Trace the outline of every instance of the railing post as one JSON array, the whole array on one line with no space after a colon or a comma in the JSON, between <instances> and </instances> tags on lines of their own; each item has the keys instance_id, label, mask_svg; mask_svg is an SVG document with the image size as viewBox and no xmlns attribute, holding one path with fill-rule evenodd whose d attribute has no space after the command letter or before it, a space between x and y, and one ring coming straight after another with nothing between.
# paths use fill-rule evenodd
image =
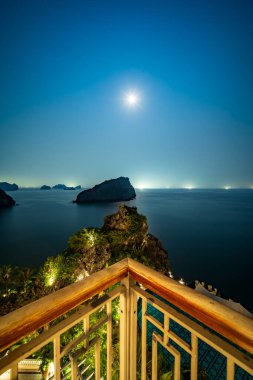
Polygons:
<instances>
[{"instance_id":1,"label":"railing post","mask_svg":"<svg viewBox=\"0 0 253 380\"><path fill-rule=\"evenodd\" d=\"M77 361L75 357L74 359L71 355L70 357L71 367L71 379L73 379L73 380L77 379Z\"/></svg>"},{"instance_id":2,"label":"railing post","mask_svg":"<svg viewBox=\"0 0 253 380\"><path fill-rule=\"evenodd\" d=\"M120 380L129 380L129 314L129 276L122 281L124 289L120 295Z\"/></svg>"},{"instance_id":3,"label":"railing post","mask_svg":"<svg viewBox=\"0 0 253 380\"><path fill-rule=\"evenodd\" d=\"M14 364L11 368L11 380L18 380L18 363Z\"/></svg>"},{"instance_id":4,"label":"railing post","mask_svg":"<svg viewBox=\"0 0 253 380\"><path fill-rule=\"evenodd\" d=\"M60 335L59 335L54 338L54 380L60 380L61 378L60 358Z\"/></svg>"},{"instance_id":5,"label":"railing post","mask_svg":"<svg viewBox=\"0 0 253 380\"><path fill-rule=\"evenodd\" d=\"M152 339L152 380L157 380L157 340L155 335L153 332Z\"/></svg>"},{"instance_id":6,"label":"railing post","mask_svg":"<svg viewBox=\"0 0 253 380\"><path fill-rule=\"evenodd\" d=\"M145 315L146 315L147 307L147 302L143 297L142 300L142 338L141 343L142 347L141 351L142 355L141 366L141 378L142 380L146 380L146 364L147 366L146 359L146 353L147 349L146 348L147 344L146 340L147 328L147 323Z\"/></svg>"},{"instance_id":7,"label":"railing post","mask_svg":"<svg viewBox=\"0 0 253 380\"><path fill-rule=\"evenodd\" d=\"M88 348L89 344L89 330L90 326L89 321L89 316L86 316L83 321L83 328L85 335L86 333L86 338L84 340L84 347L87 348Z\"/></svg>"},{"instance_id":8,"label":"railing post","mask_svg":"<svg viewBox=\"0 0 253 380\"><path fill-rule=\"evenodd\" d=\"M107 304L107 315L108 319L107 326L107 380L111 380L112 372L112 304L113 303L109 302Z\"/></svg>"},{"instance_id":9,"label":"railing post","mask_svg":"<svg viewBox=\"0 0 253 380\"><path fill-rule=\"evenodd\" d=\"M191 333L191 380L197 380L198 372L198 339L196 335L192 332Z\"/></svg>"},{"instance_id":10,"label":"railing post","mask_svg":"<svg viewBox=\"0 0 253 380\"><path fill-rule=\"evenodd\" d=\"M137 353L137 297L134 291L130 288L130 329L129 333L130 337L129 336L130 344L130 363L129 361L130 369L130 380L136 380L136 375ZM130 285L131 287L131 283L130 281Z\"/></svg>"},{"instance_id":11,"label":"railing post","mask_svg":"<svg viewBox=\"0 0 253 380\"><path fill-rule=\"evenodd\" d=\"M235 367L234 363L230 357L228 357L227 360L226 377L227 380L234 379L235 371Z\"/></svg>"},{"instance_id":12,"label":"railing post","mask_svg":"<svg viewBox=\"0 0 253 380\"><path fill-rule=\"evenodd\" d=\"M137 344L137 298L135 294L131 289L131 285L133 285L134 281L130 279L129 274L122 282L125 288L125 292L121 294L120 299L120 366L120 380L136 380L136 366Z\"/></svg>"},{"instance_id":13,"label":"railing post","mask_svg":"<svg viewBox=\"0 0 253 380\"><path fill-rule=\"evenodd\" d=\"M98 340L95 346L95 380L100 380L100 340Z\"/></svg>"}]
</instances>

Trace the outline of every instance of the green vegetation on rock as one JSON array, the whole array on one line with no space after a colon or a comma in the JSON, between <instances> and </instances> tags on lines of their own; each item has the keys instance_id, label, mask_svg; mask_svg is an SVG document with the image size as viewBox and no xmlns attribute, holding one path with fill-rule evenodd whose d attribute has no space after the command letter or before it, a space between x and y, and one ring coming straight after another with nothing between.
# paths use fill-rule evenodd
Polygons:
<instances>
[{"instance_id":1,"label":"green vegetation on rock","mask_svg":"<svg viewBox=\"0 0 253 380\"><path fill-rule=\"evenodd\" d=\"M0 268L0 315L6 314L39 298L84 278L126 257L130 257L167 275L170 269L167 252L163 248L158 239L148 233L148 224L145 216L138 214L136 208L122 205L115 214L107 216L101 228L83 228L69 238L67 248L61 253L47 259L37 272L30 268L19 268L8 265ZM112 308L113 322L113 379L118 379L119 361L119 306L118 301L114 299ZM53 359L53 348L51 342L32 356L42 361L41 368L44 378L47 378L49 365ZM106 374L106 331L106 325L100 328L99 334L101 341L101 375ZM61 346L65 345L83 332L83 326L79 323L61 336ZM90 316L90 324L96 323L105 311L103 308ZM40 329L13 346L11 350L41 333L44 329ZM94 364L92 350L85 357L86 363L93 368ZM72 311L50 323L51 326L63 319L73 312Z\"/></svg>"},{"instance_id":2,"label":"green vegetation on rock","mask_svg":"<svg viewBox=\"0 0 253 380\"><path fill-rule=\"evenodd\" d=\"M37 272L30 268L20 268L7 265L0 268L0 315L4 315L41 297L66 286L76 281L86 277L126 257L130 257L167 275L170 269L168 255L157 238L148 233L148 226L146 217L138 213L136 208L121 205L116 213L105 217L104 225L100 228L85 227L69 238L67 248L61 253L47 259Z\"/></svg>"}]
</instances>

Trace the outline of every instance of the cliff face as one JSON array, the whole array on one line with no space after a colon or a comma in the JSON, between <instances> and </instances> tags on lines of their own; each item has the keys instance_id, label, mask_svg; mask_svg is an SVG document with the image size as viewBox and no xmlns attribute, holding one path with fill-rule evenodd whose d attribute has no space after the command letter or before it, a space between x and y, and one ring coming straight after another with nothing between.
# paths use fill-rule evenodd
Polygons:
<instances>
[{"instance_id":1,"label":"cliff face","mask_svg":"<svg viewBox=\"0 0 253 380\"><path fill-rule=\"evenodd\" d=\"M0 190L0 208L10 207L16 204L15 203L15 202L12 197L11 197L7 194L1 189Z\"/></svg>"},{"instance_id":2,"label":"cliff face","mask_svg":"<svg viewBox=\"0 0 253 380\"><path fill-rule=\"evenodd\" d=\"M109 266L125 257L130 257L151 267L165 274L168 274L170 267L167 253L157 238L148 233L148 224L145 216L138 214L136 207L129 207L122 205L116 213L106 217L102 228L93 229L93 228L84 229L74 235L69 239L69 243L67 251L68 254L78 253L82 255L83 265L88 272L93 273L103 268L108 261Z\"/></svg>"},{"instance_id":3,"label":"cliff face","mask_svg":"<svg viewBox=\"0 0 253 380\"><path fill-rule=\"evenodd\" d=\"M118 213L106 217L102 230L107 235L110 245L113 258L117 261L127 256L137 260L163 273L168 274L170 267L168 258L168 254L158 239L152 235L148 233L148 225L146 217L138 213L136 208L123 205L119 207Z\"/></svg>"},{"instance_id":4,"label":"cliff face","mask_svg":"<svg viewBox=\"0 0 253 380\"><path fill-rule=\"evenodd\" d=\"M106 181L96 186L91 189L85 190L78 194L76 201L77 203L98 202L107 202L128 201L134 199L136 195L135 191L128 178L126 177L119 177L119 178Z\"/></svg>"}]
</instances>

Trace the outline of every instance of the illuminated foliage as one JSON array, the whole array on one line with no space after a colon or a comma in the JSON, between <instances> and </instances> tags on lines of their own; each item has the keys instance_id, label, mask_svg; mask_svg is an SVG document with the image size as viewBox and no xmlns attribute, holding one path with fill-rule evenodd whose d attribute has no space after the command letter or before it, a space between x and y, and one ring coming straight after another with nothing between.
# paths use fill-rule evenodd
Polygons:
<instances>
[{"instance_id":1,"label":"illuminated foliage","mask_svg":"<svg viewBox=\"0 0 253 380\"><path fill-rule=\"evenodd\" d=\"M137 209L133 207L129 207L121 205L117 213L107 216L102 228L84 228L69 238L68 245L65 251L58 255L48 258L37 273L31 268L20 268L9 266L3 266L0 270L0 315L5 314L32 301L72 283L80 280L120 260L125 257L130 257L151 267L166 274L169 274L169 265L168 256L158 239L148 233L148 224L145 216L138 214Z\"/></svg>"},{"instance_id":2,"label":"illuminated foliage","mask_svg":"<svg viewBox=\"0 0 253 380\"><path fill-rule=\"evenodd\" d=\"M36 274L31 268L15 268L7 266L1 268L0 277L1 292L0 297L0 313L5 314L32 301L84 278L126 257L131 257L164 273L169 273L169 266L168 257L157 238L148 233L148 227L146 217L137 213L137 209L121 205L117 213L106 217L102 228L84 228L69 238L67 249L57 256L49 257ZM118 379L119 345L119 320L120 316L118 300L114 300L112 309L113 321L113 379ZM49 344L32 356L42 360L41 368L45 379L53 356L52 345ZM101 342L101 375L106 378L106 340L106 328L104 324L99 331ZM83 329L82 322L61 336L61 342L63 346L82 333ZM91 325L97 322L104 312L103 308L97 312L92 314L90 318ZM85 356L90 368L94 368L94 358L91 350ZM72 311L49 324L54 325L72 313Z\"/></svg>"}]
</instances>

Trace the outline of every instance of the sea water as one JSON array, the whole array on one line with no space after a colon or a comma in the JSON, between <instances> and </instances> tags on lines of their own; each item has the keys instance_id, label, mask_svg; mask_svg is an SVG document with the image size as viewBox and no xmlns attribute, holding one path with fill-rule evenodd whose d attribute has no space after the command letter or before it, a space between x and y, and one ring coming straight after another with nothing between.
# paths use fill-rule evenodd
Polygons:
<instances>
[{"instance_id":1,"label":"sea water","mask_svg":"<svg viewBox=\"0 0 253 380\"><path fill-rule=\"evenodd\" d=\"M139 212L147 216L150 232L159 238L168 253L172 269L175 274L184 278L186 282L198 279L213 285L221 290L223 294L238 300L249 309L253 310L253 190L155 190L137 190L137 199L126 204L137 207ZM18 205L12 208L0 211L0 266L6 264L38 267L47 257L59 253L66 247L69 236L83 227L100 227L106 215L113 213L117 210L119 203L111 203L78 205L71 201L76 198L78 191L24 189L9 193L16 201Z\"/></svg>"}]
</instances>

